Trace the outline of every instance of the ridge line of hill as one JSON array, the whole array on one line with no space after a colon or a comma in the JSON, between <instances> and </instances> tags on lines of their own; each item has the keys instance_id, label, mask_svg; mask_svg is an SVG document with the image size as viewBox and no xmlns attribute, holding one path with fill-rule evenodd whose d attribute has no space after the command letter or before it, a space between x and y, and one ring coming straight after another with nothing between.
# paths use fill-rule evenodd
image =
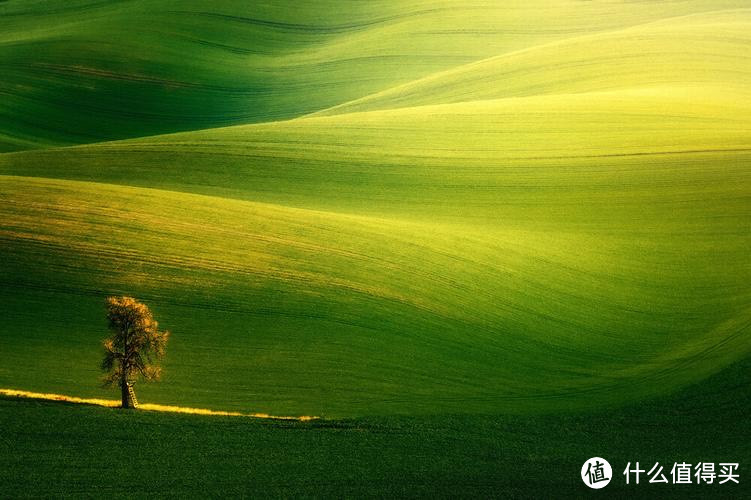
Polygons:
<instances>
[{"instance_id":1,"label":"ridge line of hill","mask_svg":"<svg viewBox=\"0 0 751 500\"><path fill-rule=\"evenodd\" d=\"M565 45L575 42L607 37L652 26L658 26L685 19L723 13L740 12L751 12L751 8L741 8L737 9L723 9L687 14L639 23L631 26L578 35L533 45L524 48L502 53L432 73L423 77L403 83L342 103L294 118L293 119L321 116L329 116L348 113L336 113L337 110L409 88L420 84L438 80L445 77L458 74L476 67L480 67L493 61L497 61L527 53ZM398 107L381 109L401 109ZM459 102L473 102L471 100Z\"/></svg>"},{"instance_id":2,"label":"ridge line of hill","mask_svg":"<svg viewBox=\"0 0 751 500\"><path fill-rule=\"evenodd\" d=\"M129 138L28 150L0 152L0 158L10 158L38 154L48 154L55 151L73 151L94 148L120 147L131 144L135 146L129 151L151 150L153 146L163 146L161 139L173 139L194 134L236 131L250 131L271 126L284 126L321 121L340 120L360 116L396 116L424 110L443 111L449 114L461 112L462 108L484 104L499 104L525 102L570 97L579 98L585 96L604 97L637 95L641 93L648 94L663 88L670 89L677 98L679 90L694 90L691 86L646 85L627 87L611 90L594 90L590 91L550 93L525 96L510 96L443 103L434 103L418 104L401 107L350 111L328 115L324 114L314 114L288 119L258 123L240 124ZM727 147L707 149L678 149L662 151L637 151L620 153L547 155L541 156L503 157L509 160L520 159L533 160L574 159L694 154L721 152L747 152L750 148L742 147ZM730 87L717 87L717 91L722 90L725 96L728 92ZM732 88L732 92L741 94L743 89L737 86ZM695 88L710 89L716 86L704 85ZM177 145L182 143L175 141L165 144Z\"/></svg>"}]
</instances>

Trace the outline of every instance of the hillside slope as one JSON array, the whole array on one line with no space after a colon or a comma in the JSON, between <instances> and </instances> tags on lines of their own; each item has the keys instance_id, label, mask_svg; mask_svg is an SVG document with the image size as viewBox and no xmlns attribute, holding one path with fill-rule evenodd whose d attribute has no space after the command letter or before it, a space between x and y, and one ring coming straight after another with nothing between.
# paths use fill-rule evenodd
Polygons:
<instances>
[{"instance_id":1,"label":"hillside slope","mask_svg":"<svg viewBox=\"0 0 751 500\"><path fill-rule=\"evenodd\" d=\"M617 233L622 224L650 229L668 220L684 226L695 219L677 216L686 210L711 215L722 211L725 202L744 207L748 176L747 160L751 142L751 102L728 88L666 86L643 89L513 98L311 118L210 130L70 148L13 153L0 156L0 174L92 181L189 192L311 209L421 221L425 220L507 227L570 227ZM717 197L722 189L738 191L732 199ZM698 197L696 207L687 204Z\"/></svg>"},{"instance_id":2,"label":"hillside slope","mask_svg":"<svg viewBox=\"0 0 751 500\"><path fill-rule=\"evenodd\" d=\"M720 370L751 352L751 105L747 65L749 14L734 2L562 2L501 7L493 3L358 2L349 10L327 2L325 20L314 5L285 10L264 4L247 11L230 2L213 6L163 1L72 3L39 18L43 3L5 2L0 49L8 66L1 125L12 147L46 146L183 129L187 132L0 154L0 298L8 312L0 326L0 386L96 397L98 342L105 335L103 296L128 293L146 301L173 335L164 383L138 389L142 399L168 404L272 413L341 416L374 414L547 412L608 406L668 393ZM117 44L99 42L127 29L135 36ZM195 130L206 126L283 118L287 120ZM350 103L313 116L298 116L345 102Z\"/></svg>"},{"instance_id":3,"label":"hillside slope","mask_svg":"<svg viewBox=\"0 0 751 500\"><path fill-rule=\"evenodd\" d=\"M0 385L92 394L98 339L102 336L101 295L114 292L133 293L153 303L160 320L175 331L166 381L148 392L162 402L334 416L391 413L519 411L600 406L665 392L706 375L749 353L748 232L726 233L703 223L660 239L627 234L611 238L573 233L569 226L553 231L463 231L455 228L340 215L144 189L75 182L2 177L3 301L7 308ZM25 371L30 364L45 369Z\"/></svg>"},{"instance_id":4,"label":"hillside slope","mask_svg":"<svg viewBox=\"0 0 751 500\"><path fill-rule=\"evenodd\" d=\"M708 92L697 102L695 89L657 89L509 99L305 119L63 149L1 155L5 298L14 313L7 326L37 333L4 337L9 356L0 384L89 394L95 367L83 362L96 356L96 340L101 334L101 294L130 292L155 304L160 318L177 332L170 368L174 380L147 391L163 402L300 414L353 415L384 413L531 411L608 405L670 391L748 354L751 317L747 249L751 241L749 113L733 94ZM37 358L53 373L68 373L64 382L19 370ZM48 343L51 337L77 361L61 360ZM61 312L76 301L81 319ZM29 336L39 339L38 349L28 348Z\"/></svg>"},{"instance_id":5,"label":"hillside slope","mask_svg":"<svg viewBox=\"0 0 751 500\"><path fill-rule=\"evenodd\" d=\"M574 36L613 30L671 17L741 6L742 2L696 0L664 3L531 2L505 4L487 0L470 4L453 0L392 2L382 1L260 2L149 0L111 1L77 0L63 3L15 0L0 3L0 151L83 143L294 117L326 108L470 62Z\"/></svg>"},{"instance_id":6,"label":"hillside slope","mask_svg":"<svg viewBox=\"0 0 751 500\"><path fill-rule=\"evenodd\" d=\"M724 88L723 92L741 93L747 101L751 87L751 65L749 59L751 44L751 9L737 9L674 17L623 29L572 37L500 55L448 70L322 111L316 114L337 114L353 112L522 96L593 92L640 88L680 86Z\"/></svg>"}]
</instances>

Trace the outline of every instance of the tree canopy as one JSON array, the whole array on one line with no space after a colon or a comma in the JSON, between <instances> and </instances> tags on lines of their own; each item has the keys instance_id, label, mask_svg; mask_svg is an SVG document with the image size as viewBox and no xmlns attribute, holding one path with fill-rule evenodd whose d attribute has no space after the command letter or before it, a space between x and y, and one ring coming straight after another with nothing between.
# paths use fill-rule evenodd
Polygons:
<instances>
[{"instance_id":1,"label":"tree canopy","mask_svg":"<svg viewBox=\"0 0 751 500\"><path fill-rule=\"evenodd\" d=\"M112 335L103 341L104 355L101 365L102 370L106 373L104 380L105 386L119 385L122 389L123 407L132 407L131 399L128 395L128 386L137 379L158 380L161 375L161 367L159 361L164 357L166 345L170 335L168 331L160 331L148 306L131 297L125 296L113 297L106 298L107 316Z\"/></svg>"}]
</instances>

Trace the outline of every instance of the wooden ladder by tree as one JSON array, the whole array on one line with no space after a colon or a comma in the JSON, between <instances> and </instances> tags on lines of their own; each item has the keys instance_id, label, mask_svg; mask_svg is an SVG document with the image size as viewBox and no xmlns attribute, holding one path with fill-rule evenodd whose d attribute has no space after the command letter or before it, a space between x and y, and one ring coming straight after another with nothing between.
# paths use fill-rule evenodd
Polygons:
<instances>
[{"instance_id":1,"label":"wooden ladder by tree","mask_svg":"<svg viewBox=\"0 0 751 500\"><path fill-rule=\"evenodd\" d=\"M128 394L130 401L130 403L133 408L137 408L138 406L138 402L133 388L133 384L129 383L127 384L128 390Z\"/></svg>"}]
</instances>

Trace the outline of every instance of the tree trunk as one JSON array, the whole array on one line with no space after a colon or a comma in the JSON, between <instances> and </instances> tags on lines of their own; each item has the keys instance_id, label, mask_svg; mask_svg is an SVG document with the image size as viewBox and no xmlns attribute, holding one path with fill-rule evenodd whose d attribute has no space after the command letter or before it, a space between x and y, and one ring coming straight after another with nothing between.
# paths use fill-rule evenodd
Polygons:
<instances>
[{"instance_id":1,"label":"tree trunk","mask_svg":"<svg viewBox=\"0 0 751 500\"><path fill-rule=\"evenodd\" d=\"M128 343L127 344L129 326L126 322L124 333L123 357L120 361L121 368L120 372L121 376L121 407L125 409L131 408L131 404L128 385Z\"/></svg>"},{"instance_id":2,"label":"tree trunk","mask_svg":"<svg viewBox=\"0 0 751 500\"><path fill-rule=\"evenodd\" d=\"M132 407L129 394L127 382L122 380L121 385L121 404L122 408L128 409Z\"/></svg>"}]
</instances>

